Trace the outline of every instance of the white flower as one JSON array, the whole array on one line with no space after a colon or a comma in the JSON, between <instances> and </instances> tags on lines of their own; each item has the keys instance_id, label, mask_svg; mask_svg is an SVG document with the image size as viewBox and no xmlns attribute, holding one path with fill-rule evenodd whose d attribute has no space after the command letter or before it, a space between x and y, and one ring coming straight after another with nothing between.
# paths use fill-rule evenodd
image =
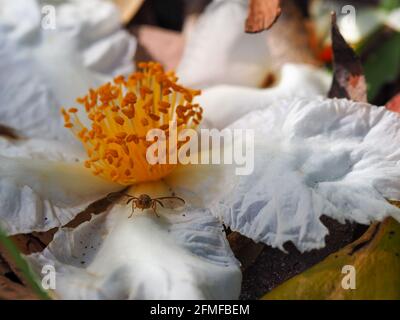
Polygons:
<instances>
[{"instance_id":1,"label":"white flower","mask_svg":"<svg viewBox=\"0 0 400 320\"><path fill-rule=\"evenodd\" d=\"M272 105L265 105L264 109L251 112L227 128L251 128L255 130L254 172L247 176L238 176L234 174L234 167L225 165L214 169L214 175L208 175L212 181L207 182L212 186L205 201L209 204L212 213L223 220L226 225L248 237L282 249L285 242L291 241L302 251L323 247L328 230L320 221L321 214L327 215L343 223L347 220L365 224L391 216L400 221L400 210L388 203L386 199L395 200L400 198L400 173L399 169L400 153L397 146L400 138L400 115L396 113L364 103L358 103L343 99L298 98L290 100L282 100ZM205 184L199 179L193 179L189 184L185 184L176 173L168 182L172 186L178 185L196 195ZM204 175L204 169L199 168L198 178Z\"/></svg>"},{"instance_id":2,"label":"white flower","mask_svg":"<svg viewBox=\"0 0 400 320\"><path fill-rule=\"evenodd\" d=\"M198 92L175 85L175 75L164 73L157 64L144 64L143 71L127 78L116 77L114 85L104 85L80 99L83 108L64 110L64 121L85 148L86 153L62 134L56 115L61 104L66 107L73 105L72 100L105 78L109 79L125 60L125 54L133 48L128 45L116 55L112 54L120 42L108 37L121 32L99 22L110 18L114 9L107 1L92 0L84 2L62 1L58 15L60 38L71 38L71 44L96 37L93 45L102 43L97 49L81 51L79 46L50 41L47 35L39 37L39 42L32 41L31 35L43 32L37 23L10 28L0 23L0 54L5 57L0 66L11 78L0 104L0 122L14 126L35 139L18 140L0 139L0 222L9 234L48 230L65 224L94 201L129 186L124 192L136 197L144 193L154 197L179 195L187 202L182 211L157 207L158 217L148 208L133 214L124 197L103 213L73 229L60 229L45 251L30 256L29 260L39 273L43 264L54 264L57 272L56 295L61 298L83 299L118 298L169 299L237 298L240 291L241 276L239 264L232 254L222 229L222 222L253 239L281 248L286 241L293 241L301 251L323 246L327 231L318 218L324 213L342 222L346 219L364 223L391 215L399 219L399 210L387 203L385 198L400 199L398 173L399 153L395 151L400 129L398 115L371 105L314 97L327 91L327 75L301 66L287 66L277 87L263 90L227 86L208 90L201 101L211 127L253 129L255 133L254 170L249 176L235 176L234 165L151 165L142 158L147 146L140 141L148 127L162 126L172 116L180 119L183 126L195 128L202 115L201 109L192 99ZM97 6L99 15L76 13L85 11L81 6ZM145 109L155 105L161 107L150 116ZM305 98L282 99L292 95L309 96ZM240 69L249 80L255 75ZM223 147L225 152L231 151L232 145L228 143ZM218 83L224 80L217 75L210 76ZM68 85L77 79L82 80L70 89ZM108 48L100 58L97 54L101 48ZM81 33L88 26L94 26L93 30ZM41 57L50 58L48 66ZM178 104L184 104L188 109L182 110ZM26 64L33 68L20 70ZM9 26L15 20L7 18ZM65 62L65 68L56 68Z\"/></svg>"},{"instance_id":3,"label":"white flower","mask_svg":"<svg viewBox=\"0 0 400 320\"><path fill-rule=\"evenodd\" d=\"M209 5L199 19L190 35L185 48L182 59L177 69L177 73L181 82L191 87L202 88L220 84L232 84L257 87L262 84L271 68L271 63L266 39L267 31L259 34L244 34L244 27L248 9L248 0L214 0Z\"/></svg>"}]
</instances>

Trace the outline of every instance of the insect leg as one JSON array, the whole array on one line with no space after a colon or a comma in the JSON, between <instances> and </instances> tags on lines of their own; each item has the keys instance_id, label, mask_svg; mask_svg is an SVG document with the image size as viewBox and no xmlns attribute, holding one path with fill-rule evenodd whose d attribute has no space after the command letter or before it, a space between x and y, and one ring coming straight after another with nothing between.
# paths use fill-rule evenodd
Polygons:
<instances>
[{"instance_id":1,"label":"insect leg","mask_svg":"<svg viewBox=\"0 0 400 320\"><path fill-rule=\"evenodd\" d=\"M154 201L155 201L161 205L163 207L164 207L163 203L159 200L158 199L154 199Z\"/></svg>"},{"instance_id":2,"label":"insect leg","mask_svg":"<svg viewBox=\"0 0 400 320\"><path fill-rule=\"evenodd\" d=\"M135 208L136 208L136 203L137 199L129 199L132 200L132 211L128 218L131 218L133 216Z\"/></svg>"},{"instance_id":3,"label":"insect leg","mask_svg":"<svg viewBox=\"0 0 400 320\"><path fill-rule=\"evenodd\" d=\"M153 211L155 215L159 218L160 218L160 217L157 212L156 209L157 202L155 201L153 201L152 206Z\"/></svg>"}]
</instances>

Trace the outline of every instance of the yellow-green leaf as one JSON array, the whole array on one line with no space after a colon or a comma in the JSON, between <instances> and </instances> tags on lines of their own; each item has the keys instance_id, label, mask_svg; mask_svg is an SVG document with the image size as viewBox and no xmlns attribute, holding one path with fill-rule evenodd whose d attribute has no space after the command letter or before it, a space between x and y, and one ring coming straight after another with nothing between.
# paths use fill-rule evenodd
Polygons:
<instances>
[{"instance_id":1,"label":"yellow-green leaf","mask_svg":"<svg viewBox=\"0 0 400 320\"><path fill-rule=\"evenodd\" d=\"M400 224L391 218L389 218L380 224L376 223L371 226L362 237L337 252L332 254L318 264L302 273L290 279L267 294L261 299L379 299L400 299ZM343 289L342 280L350 274L342 273L342 268L347 265L353 266L355 271L355 289Z\"/></svg>"}]
</instances>

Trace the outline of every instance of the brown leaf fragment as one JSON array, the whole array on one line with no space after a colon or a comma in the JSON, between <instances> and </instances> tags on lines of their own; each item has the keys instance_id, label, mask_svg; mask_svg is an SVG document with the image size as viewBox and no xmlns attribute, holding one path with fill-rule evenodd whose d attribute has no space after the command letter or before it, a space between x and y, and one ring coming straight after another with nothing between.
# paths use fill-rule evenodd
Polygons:
<instances>
[{"instance_id":1,"label":"brown leaf fragment","mask_svg":"<svg viewBox=\"0 0 400 320\"><path fill-rule=\"evenodd\" d=\"M245 31L248 33L257 33L270 28L276 22L279 17L281 13L281 0L250 0L249 7L249 11L248 16L245 23Z\"/></svg>"},{"instance_id":2,"label":"brown leaf fragment","mask_svg":"<svg viewBox=\"0 0 400 320\"><path fill-rule=\"evenodd\" d=\"M14 129L11 128L4 125L0 124L0 136L4 136L9 138L16 139L18 138L18 136Z\"/></svg>"},{"instance_id":3,"label":"brown leaf fragment","mask_svg":"<svg viewBox=\"0 0 400 320\"><path fill-rule=\"evenodd\" d=\"M41 252L44 248L45 246L39 239L35 237L31 234L17 234L19 235L14 235L9 238L14 242L14 243L21 253L26 254L30 254L36 252Z\"/></svg>"},{"instance_id":4,"label":"brown leaf fragment","mask_svg":"<svg viewBox=\"0 0 400 320\"><path fill-rule=\"evenodd\" d=\"M21 234L19 235L15 235L10 237L10 238L20 251L23 254L28 254L41 251L44 249L44 245L37 239L31 235L25 234ZM15 263L10 252L5 249L1 244L0 246L0 254L1 260L5 262L5 266L7 266L11 272L15 274L18 279L26 286L25 278L22 272L19 268Z\"/></svg>"},{"instance_id":5,"label":"brown leaf fragment","mask_svg":"<svg viewBox=\"0 0 400 320\"><path fill-rule=\"evenodd\" d=\"M9 266L5 259L1 256L1 253L0 255L0 275L4 275L10 272L12 272L12 271Z\"/></svg>"},{"instance_id":6,"label":"brown leaf fragment","mask_svg":"<svg viewBox=\"0 0 400 320\"><path fill-rule=\"evenodd\" d=\"M394 112L400 112L400 91L398 94L393 97L390 101L386 103L386 108Z\"/></svg>"},{"instance_id":7,"label":"brown leaf fragment","mask_svg":"<svg viewBox=\"0 0 400 320\"><path fill-rule=\"evenodd\" d=\"M7 277L0 275L0 300L37 300L38 298L29 288L14 282L7 278Z\"/></svg>"},{"instance_id":8,"label":"brown leaf fragment","mask_svg":"<svg viewBox=\"0 0 400 320\"><path fill-rule=\"evenodd\" d=\"M336 21L336 14L332 12L332 20L331 31L333 55L334 57L333 68L334 72L332 84L328 96L331 98L346 98L354 101L367 102L367 86L361 62L359 58L352 49L346 42L339 30Z\"/></svg>"},{"instance_id":9,"label":"brown leaf fragment","mask_svg":"<svg viewBox=\"0 0 400 320\"><path fill-rule=\"evenodd\" d=\"M262 243L256 243L252 240L244 236L237 232L231 232L227 237L231 248L236 257L241 263L241 269L244 270L253 264L263 249L265 245Z\"/></svg>"}]
</instances>

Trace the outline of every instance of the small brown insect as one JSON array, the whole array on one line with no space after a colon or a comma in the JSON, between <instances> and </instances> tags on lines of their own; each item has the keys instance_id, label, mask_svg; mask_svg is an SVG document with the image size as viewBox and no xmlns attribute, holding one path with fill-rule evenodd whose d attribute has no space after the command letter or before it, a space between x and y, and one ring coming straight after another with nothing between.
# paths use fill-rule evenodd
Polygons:
<instances>
[{"instance_id":1,"label":"small brown insect","mask_svg":"<svg viewBox=\"0 0 400 320\"><path fill-rule=\"evenodd\" d=\"M135 209L141 209L142 211L146 209L152 209L155 215L159 218L159 216L156 210L157 208L157 204L162 205L160 206L164 208L175 209L181 207L185 204L185 200L179 197L175 196L162 197L152 198L146 194L142 194L137 197L127 194L122 194L117 192L115 193L111 193L107 195L107 199L112 202L119 198L120 196L124 196L128 198L126 204L132 203L132 212L129 218L133 215Z\"/></svg>"}]
</instances>

